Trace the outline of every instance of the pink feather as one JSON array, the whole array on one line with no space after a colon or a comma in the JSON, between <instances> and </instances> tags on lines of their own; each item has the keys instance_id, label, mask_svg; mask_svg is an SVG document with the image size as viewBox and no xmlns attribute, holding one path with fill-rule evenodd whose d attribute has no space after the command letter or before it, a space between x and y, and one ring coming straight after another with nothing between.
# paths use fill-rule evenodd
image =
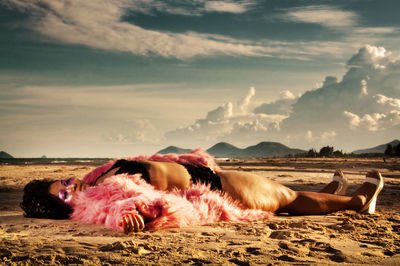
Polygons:
<instances>
[{"instance_id":1,"label":"pink feather","mask_svg":"<svg viewBox=\"0 0 400 266\"><path fill-rule=\"evenodd\" d=\"M184 191L177 190L170 192L157 190L141 178L140 174L132 175L122 174L107 178L102 184L88 189L84 192L78 193L74 200L74 210L71 216L71 219L93 224L102 224L117 231L123 231L119 223L122 217L129 213L140 213L149 221L146 225L146 229L159 229L197 225L208 224L220 221L245 221L260 220L269 218L274 214L262 210L244 209L239 203L234 201L227 195L217 191L210 190L210 187L203 184L195 184Z\"/></svg>"}]
</instances>

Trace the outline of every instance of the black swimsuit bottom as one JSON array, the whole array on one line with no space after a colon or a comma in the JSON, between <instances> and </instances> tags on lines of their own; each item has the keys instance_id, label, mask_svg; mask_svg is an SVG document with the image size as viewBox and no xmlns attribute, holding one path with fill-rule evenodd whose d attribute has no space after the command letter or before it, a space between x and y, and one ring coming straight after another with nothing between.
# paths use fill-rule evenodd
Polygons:
<instances>
[{"instance_id":1,"label":"black swimsuit bottom","mask_svg":"<svg viewBox=\"0 0 400 266\"><path fill-rule=\"evenodd\" d=\"M188 164L181 164L185 167L192 178L193 183L201 183L210 184L212 190L218 190L222 191L222 187L220 179L210 168L203 166L196 166ZM130 175L140 173L145 181L151 184L149 174L147 170L144 165L139 162L135 161L130 161L122 159L115 162L113 166L108 170L99 176L102 176L112 170L119 167L115 174L121 174L123 173L132 174Z\"/></svg>"}]
</instances>

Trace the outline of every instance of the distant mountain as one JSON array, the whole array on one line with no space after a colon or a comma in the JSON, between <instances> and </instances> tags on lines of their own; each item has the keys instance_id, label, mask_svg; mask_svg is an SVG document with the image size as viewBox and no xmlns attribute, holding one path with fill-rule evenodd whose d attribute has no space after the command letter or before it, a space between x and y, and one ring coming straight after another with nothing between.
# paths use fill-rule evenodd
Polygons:
<instances>
[{"instance_id":1,"label":"distant mountain","mask_svg":"<svg viewBox=\"0 0 400 266\"><path fill-rule=\"evenodd\" d=\"M400 142L399 140L393 140L392 142L380 145L372 148L356 150L352 152L356 154L369 153L384 153L386 149L388 144L389 144L393 147L399 144Z\"/></svg>"},{"instance_id":2,"label":"distant mountain","mask_svg":"<svg viewBox=\"0 0 400 266\"><path fill-rule=\"evenodd\" d=\"M219 157L243 157L241 156L242 152L242 149L236 147L228 143L224 142L221 142L216 144L207 150L208 153L214 156Z\"/></svg>"},{"instance_id":3,"label":"distant mountain","mask_svg":"<svg viewBox=\"0 0 400 266\"><path fill-rule=\"evenodd\" d=\"M174 153L181 154L187 153L192 151L191 149L187 149L181 148L174 146L170 146L168 147L157 152L157 153L162 154Z\"/></svg>"},{"instance_id":4,"label":"distant mountain","mask_svg":"<svg viewBox=\"0 0 400 266\"><path fill-rule=\"evenodd\" d=\"M245 148L242 153L247 157L281 157L286 156L290 154L295 154L304 153L305 151L303 150L290 148L280 143L274 142L260 142L259 144Z\"/></svg>"},{"instance_id":5,"label":"distant mountain","mask_svg":"<svg viewBox=\"0 0 400 266\"><path fill-rule=\"evenodd\" d=\"M0 159L7 159L14 158L14 157L7 153L3 151L0 151Z\"/></svg>"},{"instance_id":6,"label":"distant mountain","mask_svg":"<svg viewBox=\"0 0 400 266\"><path fill-rule=\"evenodd\" d=\"M262 158L275 157L281 157L286 156L290 154L296 154L306 152L303 150L290 148L282 144L275 142L262 142L256 145L247 147L248 148L242 149L238 148L228 143L220 142L206 151L214 156L219 157L249 158L254 157Z\"/></svg>"}]
</instances>

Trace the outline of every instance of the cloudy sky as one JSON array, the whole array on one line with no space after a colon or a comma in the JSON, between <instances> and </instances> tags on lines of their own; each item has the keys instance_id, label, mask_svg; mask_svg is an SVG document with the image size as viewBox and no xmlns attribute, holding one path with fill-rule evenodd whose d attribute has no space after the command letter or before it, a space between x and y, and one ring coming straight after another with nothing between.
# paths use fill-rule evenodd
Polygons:
<instances>
[{"instance_id":1,"label":"cloudy sky","mask_svg":"<svg viewBox=\"0 0 400 266\"><path fill-rule=\"evenodd\" d=\"M400 18L398 14L400 4L399 0L243 0L239 1L177 0L1 0L0 6L0 148L16 157L35 157L45 155L49 157L115 157L155 152L170 145L186 148L200 147L206 149L220 141L225 141L242 148L263 141L277 141L294 148L310 149L330 145L348 152L356 149L371 147L400 138Z\"/></svg>"}]
</instances>

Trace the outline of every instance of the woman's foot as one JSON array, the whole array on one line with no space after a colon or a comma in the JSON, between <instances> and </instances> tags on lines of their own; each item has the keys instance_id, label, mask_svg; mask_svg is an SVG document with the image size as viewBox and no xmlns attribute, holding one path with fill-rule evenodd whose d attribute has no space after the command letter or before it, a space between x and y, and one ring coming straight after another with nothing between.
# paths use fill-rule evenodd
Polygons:
<instances>
[{"instance_id":1,"label":"woman's foot","mask_svg":"<svg viewBox=\"0 0 400 266\"><path fill-rule=\"evenodd\" d=\"M347 179L344 175L342 171L339 169L338 168L335 172L334 176L332 177L332 181L319 192L321 193L325 193L341 195L345 195L347 188L348 184Z\"/></svg>"},{"instance_id":2,"label":"woman's foot","mask_svg":"<svg viewBox=\"0 0 400 266\"><path fill-rule=\"evenodd\" d=\"M354 209L360 212L367 212L371 214L375 213L375 210L377 198L378 195L382 189L384 184L383 179L379 171L375 170L367 173L366 178L363 184L353 193L353 197L350 204L352 204Z\"/></svg>"}]
</instances>

